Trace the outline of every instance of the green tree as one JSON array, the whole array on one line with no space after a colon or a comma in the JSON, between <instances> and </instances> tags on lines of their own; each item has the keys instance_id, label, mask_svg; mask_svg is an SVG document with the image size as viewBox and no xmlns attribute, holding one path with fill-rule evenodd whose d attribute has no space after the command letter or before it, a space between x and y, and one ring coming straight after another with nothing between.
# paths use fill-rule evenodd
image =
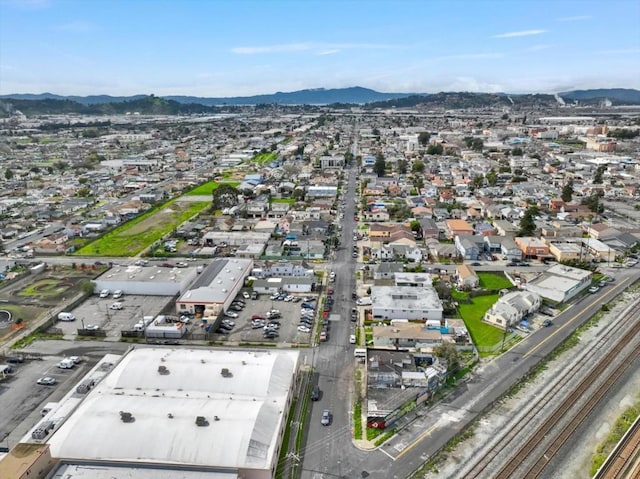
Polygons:
<instances>
[{"instance_id":1,"label":"green tree","mask_svg":"<svg viewBox=\"0 0 640 479\"><path fill-rule=\"evenodd\" d=\"M401 174L406 174L407 172L407 168L408 164L407 160L402 159L400 160L399 160L397 164L398 168L398 172Z\"/></svg>"},{"instance_id":2,"label":"green tree","mask_svg":"<svg viewBox=\"0 0 640 479\"><path fill-rule=\"evenodd\" d=\"M528 207L520 221L519 226L518 236L533 236L536 230L535 217L539 212L538 208L535 206Z\"/></svg>"},{"instance_id":3,"label":"green tree","mask_svg":"<svg viewBox=\"0 0 640 479\"><path fill-rule=\"evenodd\" d=\"M478 175L474 177L472 181L472 184L474 188L481 188L484 184L484 177L480 175Z\"/></svg>"},{"instance_id":4,"label":"green tree","mask_svg":"<svg viewBox=\"0 0 640 479\"><path fill-rule=\"evenodd\" d=\"M566 182L562 189L561 197L564 202L566 203L571 202L574 192L573 186L573 182L570 180Z\"/></svg>"},{"instance_id":5,"label":"green tree","mask_svg":"<svg viewBox=\"0 0 640 479\"><path fill-rule=\"evenodd\" d=\"M13 171L9 168L7 168L4 175L6 180L11 180L14 176L14 175Z\"/></svg>"},{"instance_id":6,"label":"green tree","mask_svg":"<svg viewBox=\"0 0 640 479\"><path fill-rule=\"evenodd\" d=\"M489 185L490 186L494 186L496 185L498 180L498 176L495 170L491 169L485 176L486 179Z\"/></svg>"},{"instance_id":7,"label":"green tree","mask_svg":"<svg viewBox=\"0 0 640 479\"><path fill-rule=\"evenodd\" d=\"M239 204L238 198L240 194L238 189L228 184L224 183L217 188L212 192L212 203L215 209L219 209L230 208Z\"/></svg>"},{"instance_id":8,"label":"green tree","mask_svg":"<svg viewBox=\"0 0 640 479\"><path fill-rule=\"evenodd\" d=\"M442 155L444 148L442 144L432 144L428 146L426 153L430 155Z\"/></svg>"},{"instance_id":9,"label":"green tree","mask_svg":"<svg viewBox=\"0 0 640 479\"><path fill-rule=\"evenodd\" d=\"M595 172L593 182L595 184L602 184L603 182L603 176L605 169L606 171L606 166L602 165L598 166Z\"/></svg>"},{"instance_id":10,"label":"green tree","mask_svg":"<svg viewBox=\"0 0 640 479\"><path fill-rule=\"evenodd\" d=\"M410 224L410 229L414 232L418 233L422 231L421 225L419 221L417 220L413 220Z\"/></svg>"},{"instance_id":11,"label":"green tree","mask_svg":"<svg viewBox=\"0 0 640 479\"><path fill-rule=\"evenodd\" d=\"M377 174L378 177L384 176L386 168L386 163L383 156L382 155L378 155L375 162L373 167L373 171Z\"/></svg>"},{"instance_id":12,"label":"green tree","mask_svg":"<svg viewBox=\"0 0 640 479\"><path fill-rule=\"evenodd\" d=\"M447 374L452 374L458 371L460 367L460 360L458 352L455 344L447 342L433 348L434 355L446 361L447 365Z\"/></svg>"},{"instance_id":13,"label":"green tree","mask_svg":"<svg viewBox=\"0 0 640 479\"><path fill-rule=\"evenodd\" d=\"M521 156L523 155L523 151L522 148L518 147L515 147L511 152L512 155L515 156Z\"/></svg>"},{"instance_id":14,"label":"green tree","mask_svg":"<svg viewBox=\"0 0 640 479\"><path fill-rule=\"evenodd\" d=\"M421 132L418 136L418 141L421 146L425 146L429 143L430 137L430 133L426 132Z\"/></svg>"},{"instance_id":15,"label":"green tree","mask_svg":"<svg viewBox=\"0 0 640 479\"><path fill-rule=\"evenodd\" d=\"M425 168L425 164L421 160L417 160L413 162L412 167L412 172L415 174L419 174L424 172Z\"/></svg>"},{"instance_id":16,"label":"green tree","mask_svg":"<svg viewBox=\"0 0 640 479\"><path fill-rule=\"evenodd\" d=\"M600 201L601 193L594 193L589 196L582 199L581 204L586 205L591 212L600 214L604 212L604 205Z\"/></svg>"}]
</instances>

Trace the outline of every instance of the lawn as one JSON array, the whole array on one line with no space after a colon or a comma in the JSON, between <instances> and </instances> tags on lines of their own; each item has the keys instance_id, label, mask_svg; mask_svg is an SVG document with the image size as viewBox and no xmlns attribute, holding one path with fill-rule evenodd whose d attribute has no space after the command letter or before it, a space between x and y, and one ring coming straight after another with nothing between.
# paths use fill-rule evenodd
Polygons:
<instances>
[{"instance_id":1,"label":"lawn","mask_svg":"<svg viewBox=\"0 0 640 479\"><path fill-rule=\"evenodd\" d=\"M478 296L472 299L472 304L460 304L458 308L460 316L463 318L465 324L476 346L480 347L491 347L499 343L502 339L504 332L502 329L482 322L483 314L498 300L498 295L488 295L484 296Z\"/></svg>"},{"instance_id":2,"label":"lawn","mask_svg":"<svg viewBox=\"0 0 640 479\"><path fill-rule=\"evenodd\" d=\"M154 243L196 214L212 204L208 202L179 202L171 200L159 209L154 209L118 227L78 250L75 254L82 255L121 256L133 256Z\"/></svg>"},{"instance_id":3,"label":"lawn","mask_svg":"<svg viewBox=\"0 0 640 479\"><path fill-rule=\"evenodd\" d=\"M278 156L278 152L267 152L269 153L264 153L256 155L252 160L253 162L257 162L261 165L265 165L270 163L275 160Z\"/></svg>"},{"instance_id":4,"label":"lawn","mask_svg":"<svg viewBox=\"0 0 640 479\"><path fill-rule=\"evenodd\" d=\"M481 288L489 290L494 290L507 289L512 287L514 285L507 278L502 275L492 273L480 272L476 272L479 279L479 284Z\"/></svg>"},{"instance_id":5,"label":"lawn","mask_svg":"<svg viewBox=\"0 0 640 479\"><path fill-rule=\"evenodd\" d=\"M296 199L294 198L275 198L270 200L270 203L286 203L290 205L293 205L296 201Z\"/></svg>"},{"instance_id":6,"label":"lawn","mask_svg":"<svg viewBox=\"0 0 640 479\"><path fill-rule=\"evenodd\" d=\"M203 184L186 193L185 196L211 196L212 192L219 187L223 183L212 181ZM230 186L237 187L240 183L238 182L227 182Z\"/></svg>"}]
</instances>

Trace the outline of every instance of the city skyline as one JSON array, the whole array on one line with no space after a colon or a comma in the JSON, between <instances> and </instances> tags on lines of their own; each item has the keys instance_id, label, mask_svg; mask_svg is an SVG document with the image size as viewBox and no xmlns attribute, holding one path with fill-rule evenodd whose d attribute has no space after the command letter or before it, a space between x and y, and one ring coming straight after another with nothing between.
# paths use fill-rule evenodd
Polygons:
<instances>
[{"instance_id":1,"label":"city skyline","mask_svg":"<svg viewBox=\"0 0 640 479\"><path fill-rule=\"evenodd\" d=\"M129 95L145 93L213 97L246 96L304 89L361 86L385 92L428 93L447 91L547 93L587 88L640 88L640 37L637 26L640 4L629 0L607 2L488 1L416 2L348 1L308 2L192 1L188 2L110 1L4 0L0 2L0 94L49 92L62 95Z\"/></svg>"}]
</instances>

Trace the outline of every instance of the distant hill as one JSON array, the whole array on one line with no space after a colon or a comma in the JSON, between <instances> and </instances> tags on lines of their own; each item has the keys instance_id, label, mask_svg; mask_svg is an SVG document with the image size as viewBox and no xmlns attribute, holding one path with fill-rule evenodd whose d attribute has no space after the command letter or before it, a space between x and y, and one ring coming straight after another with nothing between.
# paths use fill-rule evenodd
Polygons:
<instances>
[{"instance_id":1,"label":"distant hill","mask_svg":"<svg viewBox=\"0 0 640 479\"><path fill-rule=\"evenodd\" d=\"M587 104L596 104L604 99L608 99L615 105L636 105L640 104L640 91L633 89L614 88L612 89L601 89L579 90L559 93L559 96L563 98L566 102L571 102L576 101Z\"/></svg>"},{"instance_id":2,"label":"distant hill","mask_svg":"<svg viewBox=\"0 0 640 479\"><path fill-rule=\"evenodd\" d=\"M159 97L152 95L136 95L128 97L116 97L107 95L79 96L62 96L49 93L4 95L0 96L0 115L8 115L17 109L27 115L72 113L101 115L106 114L121 114L129 112L139 112L143 114L192 114L218 112L221 107L232 111L242 106L275 104L284 105L334 105L344 107L350 105L364 105L368 108L411 108L415 107L452 109L494 107L548 108L558 106L557 100L553 95L539 94L476 93L466 92L443 92L431 94L385 93L360 87L334 89L313 89L244 97L210 98L187 96L175 96ZM559 95L569 104L576 100L585 105L596 105L606 97L615 105L626 104L640 104L640 91L631 89L600 89L565 92Z\"/></svg>"},{"instance_id":3,"label":"distant hill","mask_svg":"<svg viewBox=\"0 0 640 479\"><path fill-rule=\"evenodd\" d=\"M286 105L324 105L336 103L361 104L409 96L411 94L401 93L384 93L361 87L351 87L335 89L309 89L290 92L279 92L272 94L259 95L243 97L224 97L212 98L189 96L166 96L162 98L184 104L198 104L210 106L235 105L279 104ZM84 97L78 96L62 96L48 93L40 94L21 94L1 95L0 99L41 100L70 100L85 105L90 105L138 100L145 97L145 95L138 95L127 97L114 97L107 95L88 96Z\"/></svg>"}]
</instances>

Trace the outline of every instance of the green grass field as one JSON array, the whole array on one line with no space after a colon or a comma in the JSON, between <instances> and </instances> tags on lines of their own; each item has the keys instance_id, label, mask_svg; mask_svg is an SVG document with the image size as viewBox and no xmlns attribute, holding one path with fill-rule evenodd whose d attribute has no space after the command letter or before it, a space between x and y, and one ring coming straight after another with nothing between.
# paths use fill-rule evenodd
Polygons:
<instances>
[{"instance_id":1,"label":"green grass field","mask_svg":"<svg viewBox=\"0 0 640 479\"><path fill-rule=\"evenodd\" d=\"M203 184L186 193L186 196L210 196L214 190L218 188L222 183L217 182L213 181L208 182ZM236 187L241 183L237 182L226 182L231 186Z\"/></svg>"},{"instance_id":2,"label":"green grass field","mask_svg":"<svg viewBox=\"0 0 640 479\"><path fill-rule=\"evenodd\" d=\"M77 255L102 256L133 256L160 239L165 235L196 214L212 204L208 202L178 202L172 199L159 209L154 209L118 227L91 243L83 247L76 252Z\"/></svg>"},{"instance_id":3,"label":"green grass field","mask_svg":"<svg viewBox=\"0 0 640 479\"><path fill-rule=\"evenodd\" d=\"M259 165L264 165L269 163L275 160L278 156L277 152L267 152L269 153L264 153L256 155L252 160L252 161L261 164Z\"/></svg>"},{"instance_id":4,"label":"green grass field","mask_svg":"<svg viewBox=\"0 0 640 479\"><path fill-rule=\"evenodd\" d=\"M489 290L498 290L512 287L513 285L507 278L501 275L496 274L492 273L481 272L477 272L477 276L479 277L479 284L481 288Z\"/></svg>"},{"instance_id":5,"label":"green grass field","mask_svg":"<svg viewBox=\"0 0 640 479\"><path fill-rule=\"evenodd\" d=\"M482 322L483 314L498 300L498 295L489 295L485 296L479 296L472 299L472 304L460 304L458 310L476 346L481 347L490 347L496 345L502 340L503 334L503 330L497 327Z\"/></svg>"},{"instance_id":6,"label":"green grass field","mask_svg":"<svg viewBox=\"0 0 640 479\"><path fill-rule=\"evenodd\" d=\"M296 202L295 198L275 198L270 201L272 204L275 203L286 203L290 205L292 205Z\"/></svg>"}]
</instances>

